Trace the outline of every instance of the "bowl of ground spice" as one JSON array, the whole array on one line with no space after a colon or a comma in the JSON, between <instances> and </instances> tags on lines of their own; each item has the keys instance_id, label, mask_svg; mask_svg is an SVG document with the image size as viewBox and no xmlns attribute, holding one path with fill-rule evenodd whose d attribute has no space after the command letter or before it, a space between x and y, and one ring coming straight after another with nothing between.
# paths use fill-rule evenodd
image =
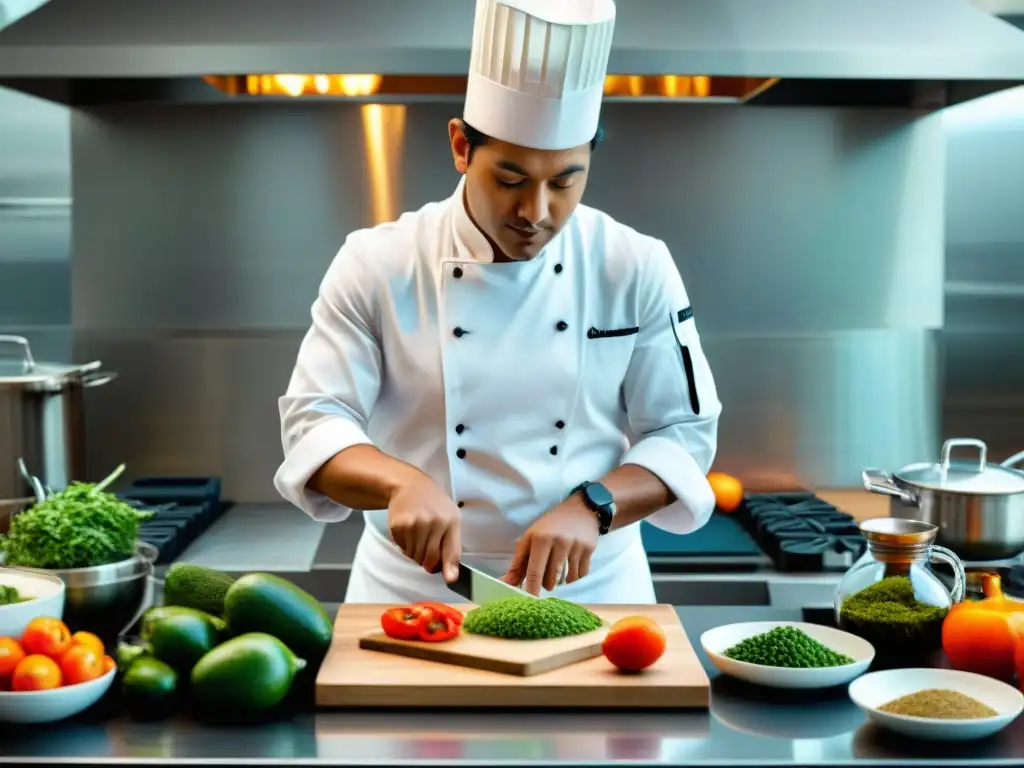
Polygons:
<instances>
[{"instance_id":1,"label":"bowl of ground spice","mask_svg":"<svg viewBox=\"0 0 1024 768\"><path fill-rule=\"evenodd\" d=\"M749 622L721 626L705 632L701 638L701 645L711 662L724 674L758 685L781 688L802 689L822 689L846 684L866 671L874 659L875 649L864 639L827 626L800 622Z\"/></svg>"},{"instance_id":2,"label":"bowl of ground spice","mask_svg":"<svg viewBox=\"0 0 1024 768\"><path fill-rule=\"evenodd\" d=\"M1024 695L1015 687L990 677L956 670L932 668L915 668L880 671L864 675L850 684L849 694L854 703L866 714L869 720L880 727L922 740L963 741L985 738L1005 728L1024 711Z\"/></svg>"}]
</instances>

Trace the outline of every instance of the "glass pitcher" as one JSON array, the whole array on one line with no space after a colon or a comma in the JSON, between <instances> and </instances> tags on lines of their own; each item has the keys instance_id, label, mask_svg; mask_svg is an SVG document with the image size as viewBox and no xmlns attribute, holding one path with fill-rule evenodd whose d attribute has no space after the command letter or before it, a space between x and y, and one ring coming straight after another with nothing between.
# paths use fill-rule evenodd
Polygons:
<instances>
[{"instance_id":1,"label":"glass pitcher","mask_svg":"<svg viewBox=\"0 0 1024 768\"><path fill-rule=\"evenodd\" d=\"M881 662L916 662L941 647L941 625L950 608L965 597L966 579L963 564L953 552L934 544L938 527L919 521L891 518L878 518L865 521L859 526L867 542L867 551L842 578L836 590L834 601L836 626L871 642ZM954 580L952 590L933 572L932 562L943 562L952 568Z\"/></svg>"}]
</instances>

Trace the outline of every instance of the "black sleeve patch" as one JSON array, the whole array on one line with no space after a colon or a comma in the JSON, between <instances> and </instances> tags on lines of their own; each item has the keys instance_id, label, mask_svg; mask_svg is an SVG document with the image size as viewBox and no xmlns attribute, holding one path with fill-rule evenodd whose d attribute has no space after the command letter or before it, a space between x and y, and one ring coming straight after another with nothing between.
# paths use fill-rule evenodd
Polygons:
<instances>
[{"instance_id":1,"label":"black sleeve patch","mask_svg":"<svg viewBox=\"0 0 1024 768\"><path fill-rule=\"evenodd\" d=\"M692 306L688 306L678 311L677 316L677 323L681 323L685 321L693 318L693 311Z\"/></svg>"}]
</instances>

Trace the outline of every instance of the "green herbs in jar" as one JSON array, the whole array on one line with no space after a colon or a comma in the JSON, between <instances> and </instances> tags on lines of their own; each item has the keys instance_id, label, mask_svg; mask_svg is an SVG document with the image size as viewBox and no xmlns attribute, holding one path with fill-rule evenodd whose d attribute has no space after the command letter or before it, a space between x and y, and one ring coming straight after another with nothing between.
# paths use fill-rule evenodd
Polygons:
<instances>
[{"instance_id":1,"label":"green herbs in jar","mask_svg":"<svg viewBox=\"0 0 1024 768\"><path fill-rule=\"evenodd\" d=\"M793 668L823 668L840 666L853 663L853 659L843 654L836 652L795 627L782 626L744 640L725 651L724 655L734 660L766 666Z\"/></svg>"},{"instance_id":2,"label":"green herbs in jar","mask_svg":"<svg viewBox=\"0 0 1024 768\"><path fill-rule=\"evenodd\" d=\"M861 637L871 643L880 657L898 660L918 658L937 650L941 644L941 630L948 608L934 605L918 600L910 579L904 576L890 576L846 598L841 605L839 615L839 628Z\"/></svg>"}]
</instances>

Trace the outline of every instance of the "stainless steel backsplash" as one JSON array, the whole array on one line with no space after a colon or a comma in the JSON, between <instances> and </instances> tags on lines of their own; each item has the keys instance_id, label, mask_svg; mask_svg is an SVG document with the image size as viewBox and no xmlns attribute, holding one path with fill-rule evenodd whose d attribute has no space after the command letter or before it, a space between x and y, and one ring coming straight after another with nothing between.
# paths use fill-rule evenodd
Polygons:
<instances>
[{"instance_id":1,"label":"stainless steel backsplash","mask_svg":"<svg viewBox=\"0 0 1024 768\"><path fill-rule=\"evenodd\" d=\"M865 464L892 466L935 454L939 437L940 330L943 322L944 141L939 119L901 112L613 105L606 109L608 141L598 152L585 201L669 243L686 282L725 406L717 466L753 481L851 485ZM275 400L285 387L319 282L346 233L450 194L457 181L446 139L446 122L457 110L455 103L388 108L293 104L122 108L73 115L73 226L72 308L76 359L99 359L122 375L115 384L90 392L90 472L97 477L124 460L132 473L197 473L221 475L228 495L243 502L276 500L271 478L281 456Z\"/></svg>"}]
</instances>

